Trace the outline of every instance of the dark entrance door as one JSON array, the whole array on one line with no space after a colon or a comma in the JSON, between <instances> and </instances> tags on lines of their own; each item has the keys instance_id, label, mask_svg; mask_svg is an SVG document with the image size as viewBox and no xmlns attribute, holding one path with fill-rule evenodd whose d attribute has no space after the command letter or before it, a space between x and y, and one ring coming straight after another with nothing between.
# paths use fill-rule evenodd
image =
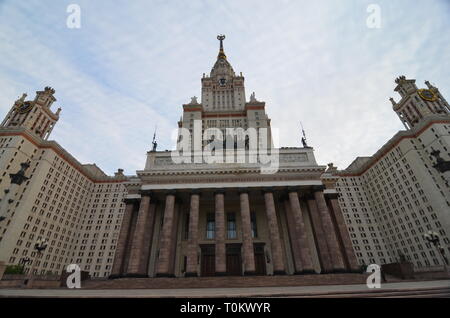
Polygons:
<instances>
[{"instance_id":1,"label":"dark entrance door","mask_svg":"<svg viewBox=\"0 0 450 318\"><path fill-rule=\"evenodd\" d=\"M227 273L228 275L237 276L241 276L242 274L242 265L241 252L241 248L240 244L229 244L228 246L227 244L226 261L226 265Z\"/></svg>"},{"instance_id":2,"label":"dark entrance door","mask_svg":"<svg viewBox=\"0 0 450 318\"><path fill-rule=\"evenodd\" d=\"M266 275L266 263L264 249L264 244L254 244L254 248L255 268L255 274L258 275Z\"/></svg>"},{"instance_id":3,"label":"dark entrance door","mask_svg":"<svg viewBox=\"0 0 450 318\"><path fill-rule=\"evenodd\" d=\"M214 245L204 245L202 246L201 247L201 276L214 276L215 274L215 250Z\"/></svg>"}]
</instances>

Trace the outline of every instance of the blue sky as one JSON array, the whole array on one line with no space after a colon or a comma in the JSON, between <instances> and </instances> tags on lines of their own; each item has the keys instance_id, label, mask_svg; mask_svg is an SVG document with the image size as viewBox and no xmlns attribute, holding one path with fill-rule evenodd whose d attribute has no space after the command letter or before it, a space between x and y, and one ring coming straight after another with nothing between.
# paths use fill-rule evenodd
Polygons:
<instances>
[{"instance_id":1,"label":"blue sky","mask_svg":"<svg viewBox=\"0 0 450 318\"><path fill-rule=\"evenodd\" d=\"M0 5L0 113L2 118L17 98L25 91L33 99L34 92L48 85L55 88L57 101L53 107L62 107L61 117L51 136L83 163L95 163L110 174L120 167L129 175L144 167L146 151L150 149L154 129L157 124L159 149L173 149L174 143L170 137L182 113L181 105L195 95L200 97L200 79L203 73L209 73L218 52L217 34L226 34L225 51L236 72L242 72L246 78L247 99L254 90L257 98L266 102L266 109L272 120L272 126L280 130L280 146L301 146L299 122L303 122L309 142L315 149L316 158L321 165L331 162L343 169L357 156L371 155L403 127L391 107L388 97L399 98L394 91L394 79L399 75L417 79L418 87L424 87L423 80L429 80L440 88L445 97L450 98L450 0L414 1L405 0L377 1L279 1L224 0L220 1L136 1L90 1L32 0L22 1L2 0ZM81 9L81 29L70 29L66 27L67 5L77 3ZM381 28L367 28L368 4L378 4L381 10Z\"/></svg>"}]
</instances>

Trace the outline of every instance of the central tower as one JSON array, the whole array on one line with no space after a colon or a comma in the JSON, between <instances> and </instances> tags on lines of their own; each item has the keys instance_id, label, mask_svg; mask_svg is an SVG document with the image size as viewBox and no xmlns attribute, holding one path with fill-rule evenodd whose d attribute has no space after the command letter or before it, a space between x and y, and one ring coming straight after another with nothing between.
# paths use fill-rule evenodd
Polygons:
<instances>
[{"instance_id":1,"label":"central tower","mask_svg":"<svg viewBox=\"0 0 450 318\"><path fill-rule=\"evenodd\" d=\"M200 104L195 96L191 98L191 102L187 104L183 104L183 115L178 124L178 128L184 128L189 129L192 135L194 127L194 121L201 121L202 127L202 135L207 128L219 128L222 132L223 136L226 136L226 128L240 128L244 129L253 128L259 131L260 128L267 128L267 145L269 148L273 147L272 136L270 125L270 120L265 111L265 103L257 100L254 92L247 103L246 98L243 73L237 76L228 60L223 48L224 35L220 35L216 37L220 42L219 53L208 77L204 72L201 82L202 86L201 91L201 102ZM203 147L208 142L203 141Z\"/></svg>"},{"instance_id":2,"label":"central tower","mask_svg":"<svg viewBox=\"0 0 450 318\"><path fill-rule=\"evenodd\" d=\"M240 110L244 110L245 106L245 100L244 77L241 75L237 77L224 52L223 45L224 35L220 35L216 38L220 41L220 47L217 59L210 73L209 77L204 75L202 79L202 104L207 111L219 111L224 110L229 111Z\"/></svg>"}]
</instances>

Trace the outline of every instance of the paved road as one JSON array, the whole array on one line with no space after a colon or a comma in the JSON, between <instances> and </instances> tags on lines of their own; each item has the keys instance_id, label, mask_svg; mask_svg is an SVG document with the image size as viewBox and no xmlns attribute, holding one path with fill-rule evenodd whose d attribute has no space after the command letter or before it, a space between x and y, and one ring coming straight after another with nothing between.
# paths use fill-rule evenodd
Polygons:
<instances>
[{"instance_id":1,"label":"paved road","mask_svg":"<svg viewBox=\"0 0 450 318\"><path fill-rule=\"evenodd\" d=\"M0 289L0 297L80 297L125 298L131 297L136 298L182 297L250 297L279 296L292 296L302 294L321 294L347 292L373 292L365 285L361 284L359 285L339 285L317 286L274 287L233 288L203 288L181 289L109 289L105 290L79 289ZM427 288L450 288L450 280L440 280L438 281L405 282L381 284L381 289L374 290L386 292L397 290L409 290Z\"/></svg>"}]
</instances>

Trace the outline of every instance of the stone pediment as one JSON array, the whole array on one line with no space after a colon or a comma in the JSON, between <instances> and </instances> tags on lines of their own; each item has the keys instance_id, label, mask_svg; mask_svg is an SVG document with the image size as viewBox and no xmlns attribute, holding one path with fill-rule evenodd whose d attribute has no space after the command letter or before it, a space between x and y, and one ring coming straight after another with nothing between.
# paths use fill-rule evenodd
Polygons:
<instances>
[{"instance_id":1,"label":"stone pediment","mask_svg":"<svg viewBox=\"0 0 450 318\"><path fill-rule=\"evenodd\" d=\"M211 161L207 162L204 156L201 152L192 153L191 157L187 157L182 160L178 157L177 159L171 151L165 151L161 152L149 152L147 155L147 161L144 171L151 170L156 170L173 169L177 170L202 169L208 169L220 170L226 168L243 168L258 169L264 166L265 162L260 160L260 155L255 151L246 151L244 156L238 159L238 154L233 151L229 152L223 151L223 157L216 157L216 162ZM280 167L294 167L317 166L314 156L312 148L282 148L272 150L267 155L272 160L276 161ZM253 161L249 156L253 156Z\"/></svg>"}]
</instances>

